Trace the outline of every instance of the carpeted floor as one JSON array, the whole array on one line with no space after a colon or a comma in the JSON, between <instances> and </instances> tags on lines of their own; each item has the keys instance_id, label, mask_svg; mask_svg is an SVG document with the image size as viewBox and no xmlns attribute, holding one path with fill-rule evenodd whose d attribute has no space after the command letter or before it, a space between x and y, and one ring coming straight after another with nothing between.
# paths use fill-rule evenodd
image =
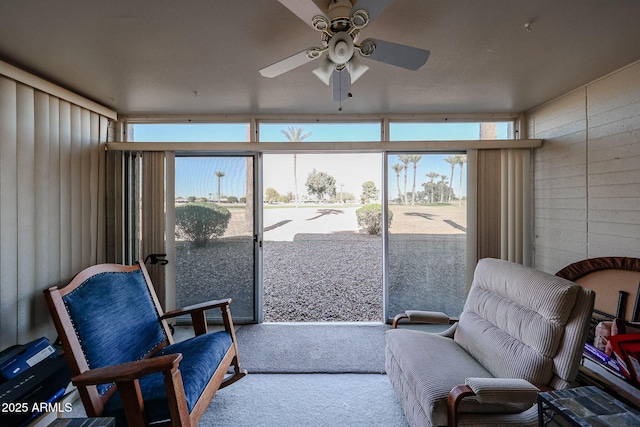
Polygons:
<instances>
[{"instance_id":1,"label":"carpeted floor","mask_svg":"<svg viewBox=\"0 0 640 427\"><path fill-rule=\"evenodd\" d=\"M386 375L370 374L250 374L238 382L218 392L200 422L198 427L274 427L304 426L309 427L340 427L344 426L383 427L407 427L408 424L394 391Z\"/></svg>"},{"instance_id":2,"label":"carpeted floor","mask_svg":"<svg viewBox=\"0 0 640 427\"><path fill-rule=\"evenodd\" d=\"M236 332L242 364L250 373L245 378L219 391L199 423L199 427L273 427L303 426L320 427L354 426L407 427L407 422L384 368L385 331L389 329L389 325L365 323L268 323L255 325L236 326ZM72 417L84 416L82 404L77 400L73 412L65 415ZM188 338L192 333L186 328L177 328L176 340Z\"/></svg>"},{"instance_id":3,"label":"carpeted floor","mask_svg":"<svg viewBox=\"0 0 640 427\"><path fill-rule=\"evenodd\" d=\"M385 372L384 363L385 333L390 327L384 324L356 323L347 324L325 323L264 323L237 327L236 331L242 366L252 374L257 373L374 373L381 374Z\"/></svg>"}]
</instances>

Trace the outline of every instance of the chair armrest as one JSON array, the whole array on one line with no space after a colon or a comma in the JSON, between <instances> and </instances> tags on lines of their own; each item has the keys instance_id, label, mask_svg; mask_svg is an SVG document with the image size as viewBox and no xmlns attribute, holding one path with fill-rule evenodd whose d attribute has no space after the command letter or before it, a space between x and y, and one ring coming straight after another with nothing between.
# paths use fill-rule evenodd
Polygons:
<instances>
[{"instance_id":1,"label":"chair armrest","mask_svg":"<svg viewBox=\"0 0 640 427\"><path fill-rule=\"evenodd\" d=\"M135 380L152 373L176 369L182 358L182 354L177 353L161 356L148 358L137 361L100 368L95 368L73 377L72 381L74 385L83 386L131 381Z\"/></svg>"},{"instance_id":2,"label":"chair armrest","mask_svg":"<svg viewBox=\"0 0 640 427\"><path fill-rule=\"evenodd\" d=\"M513 378L467 378L464 385L455 386L450 392L447 401L448 427L457 427L457 413L460 402L466 397L475 396L479 403L536 403L539 390L536 386L523 379Z\"/></svg>"},{"instance_id":3,"label":"chair armrest","mask_svg":"<svg viewBox=\"0 0 640 427\"><path fill-rule=\"evenodd\" d=\"M163 320L183 315L190 315L191 317L193 328L196 336L208 333L208 329L205 311L209 309L218 308L222 309L222 315L225 325L225 329L230 330L226 326L230 321L226 320L230 316L229 311L229 306L232 300L229 297L228 299L214 300L201 303L173 310L160 316L158 320Z\"/></svg>"},{"instance_id":4,"label":"chair armrest","mask_svg":"<svg viewBox=\"0 0 640 427\"><path fill-rule=\"evenodd\" d=\"M180 308L165 313L159 318L162 320L176 317L181 315L185 315L205 311L209 309L217 308L221 308L230 304L232 300L229 297L228 299L214 300L192 305L186 307Z\"/></svg>"},{"instance_id":5,"label":"chair armrest","mask_svg":"<svg viewBox=\"0 0 640 427\"><path fill-rule=\"evenodd\" d=\"M480 403L536 403L538 393L540 389L526 380L518 378L467 378L464 383L470 387Z\"/></svg>"},{"instance_id":6,"label":"chair armrest","mask_svg":"<svg viewBox=\"0 0 640 427\"><path fill-rule=\"evenodd\" d=\"M415 310L408 310L403 313L396 315L392 325L394 329L396 329L399 321L402 319L408 319L409 322L433 324L452 324L458 321L458 318L451 318L444 313L440 312Z\"/></svg>"}]
</instances>

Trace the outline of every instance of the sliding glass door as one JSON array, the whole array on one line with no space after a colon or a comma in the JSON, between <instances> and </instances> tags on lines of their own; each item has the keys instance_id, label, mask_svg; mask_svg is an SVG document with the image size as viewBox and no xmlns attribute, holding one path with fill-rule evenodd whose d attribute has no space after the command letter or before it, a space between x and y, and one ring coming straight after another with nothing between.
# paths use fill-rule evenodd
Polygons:
<instances>
[{"instance_id":1,"label":"sliding glass door","mask_svg":"<svg viewBox=\"0 0 640 427\"><path fill-rule=\"evenodd\" d=\"M387 319L392 317L408 309L441 311L450 316L460 315L466 295L467 281L466 241L467 237L466 157L464 153L435 154L425 153L395 153L386 155L386 200L390 225L387 231L386 259L387 263L386 297Z\"/></svg>"},{"instance_id":2,"label":"sliding glass door","mask_svg":"<svg viewBox=\"0 0 640 427\"><path fill-rule=\"evenodd\" d=\"M252 322L257 320L256 283L256 265L260 248L256 236L255 215L254 164L257 158L250 155L228 156L217 155L195 156L175 156L175 276L176 306L181 307L205 301L232 297L231 310L236 321ZM207 314L214 320L220 318L220 310L212 310Z\"/></svg>"}]
</instances>

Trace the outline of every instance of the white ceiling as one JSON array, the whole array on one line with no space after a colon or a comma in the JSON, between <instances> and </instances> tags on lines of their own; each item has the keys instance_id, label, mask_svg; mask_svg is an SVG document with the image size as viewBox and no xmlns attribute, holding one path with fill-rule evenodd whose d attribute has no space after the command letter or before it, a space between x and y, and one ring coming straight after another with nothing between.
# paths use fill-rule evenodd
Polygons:
<instances>
[{"instance_id":1,"label":"white ceiling","mask_svg":"<svg viewBox=\"0 0 640 427\"><path fill-rule=\"evenodd\" d=\"M124 114L134 115L151 114L309 114L316 115L337 113L338 104L332 101L332 91L310 72L318 63L313 62L273 79L262 77L257 70L307 48L320 45L317 33L276 0L57 0L1 0L0 5L0 59L27 70ZM362 35L431 50L431 55L425 66L414 72L363 59L372 68L352 86L353 98L342 103L345 114L506 113L525 111L630 63L640 59L640 0L396 0L378 19L362 31ZM530 21L530 32L524 27Z\"/></svg>"}]
</instances>

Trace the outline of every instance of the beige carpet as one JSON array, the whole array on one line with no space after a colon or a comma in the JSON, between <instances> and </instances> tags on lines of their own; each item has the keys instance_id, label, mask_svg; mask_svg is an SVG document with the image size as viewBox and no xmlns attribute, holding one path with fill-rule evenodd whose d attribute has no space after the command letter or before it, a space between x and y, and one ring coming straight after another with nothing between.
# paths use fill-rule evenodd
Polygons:
<instances>
[{"instance_id":1,"label":"beige carpet","mask_svg":"<svg viewBox=\"0 0 640 427\"><path fill-rule=\"evenodd\" d=\"M358 323L345 324L327 323L263 323L263 324L239 326L236 331L242 366L252 373L385 373L384 364L385 333L390 327L384 324Z\"/></svg>"}]
</instances>

